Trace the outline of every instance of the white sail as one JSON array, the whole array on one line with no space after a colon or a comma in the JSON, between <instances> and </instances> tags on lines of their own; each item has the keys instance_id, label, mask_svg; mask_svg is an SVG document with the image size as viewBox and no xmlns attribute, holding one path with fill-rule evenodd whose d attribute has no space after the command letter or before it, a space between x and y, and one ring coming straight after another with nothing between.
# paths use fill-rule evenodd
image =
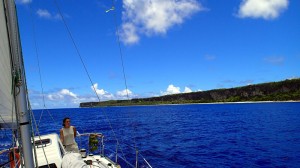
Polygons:
<instances>
[{"instance_id":1,"label":"white sail","mask_svg":"<svg viewBox=\"0 0 300 168\"><path fill-rule=\"evenodd\" d=\"M11 124L15 123L16 119L15 112L15 108L12 91L13 79L12 75L11 54L9 40L7 26L5 13L3 1L0 1L0 128L4 128L11 127Z\"/></svg>"},{"instance_id":2,"label":"white sail","mask_svg":"<svg viewBox=\"0 0 300 168\"><path fill-rule=\"evenodd\" d=\"M31 129L29 111L27 106L28 104L26 83L25 76L25 72L23 66L23 62L20 39L19 34L18 23L15 4L14 0L7 0L3 1L0 1L0 69L0 111L0 119L1 127L4 128L6 127L11 128L11 124L15 125L14 122L16 118L14 115L14 101L17 115L18 113L18 130L20 134L20 141L19 141L25 167L28 168L34 167L33 155L32 148ZM12 96L12 92L15 95L17 96ZM17 76L17 80L13 79ZM14 130L17 127L13 127Z\"/></svg>"}]
</instances>

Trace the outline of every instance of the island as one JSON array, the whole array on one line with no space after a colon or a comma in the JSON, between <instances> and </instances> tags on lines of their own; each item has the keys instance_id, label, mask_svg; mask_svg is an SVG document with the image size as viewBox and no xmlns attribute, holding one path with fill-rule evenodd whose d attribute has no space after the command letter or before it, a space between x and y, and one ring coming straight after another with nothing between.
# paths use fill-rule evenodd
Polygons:
<instances>
[{"instance_id":1,"label":"island","mask_svg":"<svg viewBox=\"0 0 300 168\"><path fill-rule=\"evenodd\" d=\"M167 95L157 97L143 98L136 98L129 100L113 100L98 102L84 102L80 103L80 107L88 107L111 106L120 106L143 105L152 105L175 104L182 104L205 103L214 103L237 102L253 102L276 101L300 101L300 77L295 79L288 79L283 81L263 83L231 88L217 89L211 90L177 94Z\"/></svg>"}]
</instances>

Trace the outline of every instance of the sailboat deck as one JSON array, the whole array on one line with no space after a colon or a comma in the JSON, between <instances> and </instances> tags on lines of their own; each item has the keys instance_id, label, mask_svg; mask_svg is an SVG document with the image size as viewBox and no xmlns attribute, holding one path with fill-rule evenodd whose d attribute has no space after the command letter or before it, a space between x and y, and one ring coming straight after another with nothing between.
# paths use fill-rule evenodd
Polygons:
<instances>
[{"instance_id":1,"label":"sailboat deck","mask_svg":"<svg viewBox=\"0 0 300 168\"><path fill-rule=\"evenodd\" d=\"M58 167L60 167L62 160L63 155L65 152L63 148L61 142L60 144L59 138L57 134L47 134L49 135L45 135L38 137L38 136L34 138L35 142L35 149L36 149L38 165L40 166L47 165L47 160L49 165L51 164L55 164Z\"/></svg>"},{"instance_id":2,"label":"sailboat deck","mask_svg":"<svg viewBox=\"0 0 300 168\"><path fill-rule=\"evenodd\" d=\"M83 158L84 162L88 165L90 165L94 167L107 168L120 168L120 165L116 164L108 158L103 156L97 155L90 155L85 158Z\"/></svg>"}]
</instances>

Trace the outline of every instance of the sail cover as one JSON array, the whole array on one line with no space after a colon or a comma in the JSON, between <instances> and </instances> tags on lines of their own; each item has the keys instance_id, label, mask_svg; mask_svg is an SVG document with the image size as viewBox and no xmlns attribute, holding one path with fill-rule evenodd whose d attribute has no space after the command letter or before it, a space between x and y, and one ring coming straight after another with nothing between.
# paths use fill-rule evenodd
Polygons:
<instances>
[{"instance_id":1,"label":"sail cover","mask_svg":"<svg viewBox=\"0 0 300 168\"><path fill-rule=\"evenodd\" d=\"M4 1L1 0L0 3L0 129L3 128L11 128L12 126L15 122L16 121L15 110L14 100L12 92L12 84L13 79L12 74L12 69L11 56L7 26L5 11L4 5Z\"/></svg>"}]
</instances>

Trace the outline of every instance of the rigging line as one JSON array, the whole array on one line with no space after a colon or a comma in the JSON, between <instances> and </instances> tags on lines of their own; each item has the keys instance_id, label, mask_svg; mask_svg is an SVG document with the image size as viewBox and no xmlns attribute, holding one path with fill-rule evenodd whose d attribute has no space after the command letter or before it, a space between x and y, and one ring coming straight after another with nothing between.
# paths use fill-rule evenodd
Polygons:
<instances>
[{"instance_id":1,"label":"rigging line","mask_svg":"<svg viewBox=\"0 0 300 168\"><path fill-rule=\"evenodd\" d=\"M14 113L13 115L14 111L14 105L12 102L11 107L12 105L11 110L11 114L12 122L13 124ZM11 97L12 101L13 102L14 100L14 96ZM14 91L14 89L11 90ZM13 131L13 128L12 129Z\"/></svg>"},{"instance_id":2,"label":"rigging line","mask_svg":"<svg viewBox=\"0 0 300 168\"><path fill-rule=\"evenodd\" d=\"M32 117L33 117L30 111L29 115L30 119L31 117L30 121L31 131L32 129L31 133L31 137L33 141L33 147L34 145L35 146L34 137L34 128L32 122ZM36 161L37 165L36 163L37 166L39 164L37 163L37 159L36 148L34 147L33 150L34 148L35 163ZM31 107L30 106L30 102L27 103L27 104L29 108L29 110L32 111Z\"/></svg>"},{"instance_id":3,"label":"rigging line","mask_svg":"<svg viewBox=\"0 0 300 168\"><path fill-rule=\"evenodd\" d=\"M126 95L128 100L129 100L129 96L128 89L127 80L125 70L124 63L123 54L120 41L119 32L117 21L116 16L116 12L112 12L114 13L114 21L117 37L118 45L120 56L122 67L123 76L124 82L126 89ZM114 4L114 0L112 0L112 5L115 9Z\"/></svg>"},{"instance_id":4,"label":"rigging line","mask_svg":"<svg viewBox=\"0 0 300 168\"><path fill-rule=\"evenodd\" d=\"M38 121L38 125L39 127L40 123L44 110L43 108L40 116L40 117Z\"/></svg>"},{"instance_id":5,"label":"rigging line","mask_svg":"<svg viewBox=\"0 0 300 168\"><path fill-rule=\"evenodd\" d=\"M9 128L9 124L6 123L1 114L0 113L0 117L4 124L5 125Z\"/></svg>"},{"instance_id":6,"label":"rigging line","mask_svg":"<svg viewBox=\"0 0 300 168\"><path fill-rule=\"evenodd\" d=\"M112 12L114 13L113 16L114 16L113 18L117 35L118 46L120 55L121 62L122 68L123 76L125 87L127 100L129 100L129 96L128 89L127 80L125 70L124 62L123 57L123 53L121 47L119 35L116 16L116 12ZM107 10L106 13L110 11L115 10L115 7L114 0L112 0L112 5L111 9ZM126 159L126 158L123 152L122 148L120 148L121 150L121 152L124 158ZM134 143L136 148L136 143L135 138L134 137ZM116 147L116 151L118 150L118 146ZM117 152L116 154L116 159L117 157ZM118 143L117 145L119 145L119 142L116 143ZM129 164L126 161L127 165ZM135 147L136 150L137 152L137 147L136 149ZM122 138L121 141L123 141Z\"/></svg>"},{"instance_id":7,"label":"rigging line","mask_svg":"<svg viewBox=\"0 0 300 168\"><path fill-rule=\"evenodd\" d=\"M97 92L93 82L90 76L86 66L84 62L77 46L74 39L68 26L67 25L65 20L60 9L56 0L54 0L55 3L57 8L58 8L59 13L68 32L71 39L75 48L80 59L82 64L89 79L92 86L93 90L97 97L99 102L101 101L99 96ZM107 116L106 112L101 107L101 111L105 114L105 117L113 133L115 140L116 138L117 146L119 146L119 141L114 130L113 129L112 125L110 121ZM125 157L125 156L123 152L122 148L121 147L121 151L124 157Z\"/></svg>"},{"instance_id":8,"label":"rigging line","mask_svg":"<svg viewBox=\"0 0 300 168\"><path fill-rule=\"evenodd\" d=\"M13 49L12 47L13 47L11 43L13 42L10 39L9 44L10 52L11 54L10 58L11 71L11 75L13 78L13 80L16 76L16 68L18 68L20 71L19 67L16 67L17 63L19 66L20 64L24 65L24 63L22 59L20 63L20 55L22 55L22 53L20 50L19 46ZM17 39L20 40L20 33L19 35L16 29L15 32L8 31L10 30L8 25L10 23L15 25L12 26L18 27L18 25L17 21L13 20L12 22L9 22L8 17L8 12L6 11L5 13L6 17L5 17L8 24L7 24L6 24L8 32L8 38L11 39L10 36L11 33L17 34ZM15 82L16 81L12 80L12 84L13 102L16 102L16 87ZM16 137L16 139L20 140L19 142L21 142L20 138L21 137L20 132L20 127L17 127L18 132L13 131ZM16 103L12 105L16 106L14 107L16 115L17 116L18 111L18 107ZM19 145L20 155L21 155L20 160L22 157L22 151L21 146L24 144L20 143ZM18 126L19 124L19 117L16 117L16 123ZM12 56L14 52L12 51L16 51L17 54L14 56ZM14 137L13 134L12 136ZM25 72L24 73L25 75Z\"/></svg>"},{"instance_id":9,"label":"rigging line","mask_svg":"<svg viewBox=\"0 0 300 168\"><path fill-rule=\"evenodd\" d=\"M48 114L51 118L53 122L55 125L59 125L55 120L51 113L46 106L44 106L41 113L40 117L38 121L38 127L40 124L40 122L44 112L44 110L46 110Z\"/></svg>"},{"instance_id":10,"label":"rigging line","mask_svg":"<svg viewBox=\"0 0 300 168\"><path fill-rule=\"evenodd\" d=\"M12 123L13 123L14 109L14 105L12 102L11 107L12 105L11 110L11 114L12 112L11 116L12 114ZM14 128L12 127L14 127L13 124L11 129L12 133L12 137L11 140L12 146L12 148L14 143L13 132ZM14 96L10 97L12 98L12 101L14 101ZM14 87L13 86L12 91L14 91Z\"/></svg>"},{"instance_id":11,"label":"rigging line","mask_svg":"<svg viewBox=\"0 0 300 168\"><path fill-rule=\"evenodd\" d=\"M100 98L97 92L93 82L89 73L86 66L80 53L78 48L72 35L71 32L61 11L59 5L56 0L52 0L54 1L59 13L59 14L61 17L65 27L66 27L68 33L75 48L78 56L79 56L81 62L87 75L92 86L93 90L97 97L99 102L100 102ZM102 112L105 114L106 120L107 120L112 131L117 142L117 145L119 145L119 141L114 130L113 129L112 125L110 121L107 116L106 112L101 107Z\"/></svg>"},{"instance_id":12,"label":"rigging line","mask_svg":"<svg viewBox=\"0 0 300 168\"><path fill-rule=\"evenodd\" d=\"M34 116L33 115L33 111L32 111L30 102L28 101L27 105L28 105L30 112L29 114L31 119L30 121L31 129L32 129L31 134L33 141L33 145L35 146L34 136L35 136L34 132L34 128L32 122ZM38 163L37 156L36 148L34 146L33 150L34 148L35 163L36 163L35 167L36 165L36 168L38 167Z\"/></svg>"},{"instance_id":13,"label":"rigging line","mask_svg":"<svg viewBox=\"0 0 300 168\"><path fill-rule=\"evenodd\" d=\"M28 105L30 110L28 111L31 113L32 119L34 123L33 123L35 126L36 131L38 135L39 140L42 141L38 126L36 122L34 114L32 110L31 111L31 107L30 102ZM48 160L44 149L44 146L42 145L43 154L44 154L46 161L46 162L48 166L48 168L50 168Z\"/></svg>"},{"instance_id":14,"label":"rigging line","mask_svg":"<svg viewBox=\"0 0 300 168\"><path fill-rule=\"evenodd\" d=\"M39 73L40 85L42 90L43 104L45 106L46 106L45 104L45 100L44 87L42 77L40 62L40 58L38 49L37 42L36 34L35 25L34 23L32 11L33 11L32 7L29 3L29 6L31 11L30 13L32 26L33 36L32 34L34 42L35 53L38 65Z\"/></svg>"},{"instance_id":15,"label":"rigging line","mask_svg":"<svg viewBox=\"0 0 300 168\"><path fill-rule=\"evenodd\" d=\"M125 158L123 158L124 156L123 157L119 156L127 165L127 167L130 167L135 168L135 166L134 166ZM105 149L113 153L114 153L116 152L110 149Z\"/></svg>"},{"instance_id":16,"label":"rigging line","mask_svg":"<svg viewBox=\"0 0 300 168\"><path fill-rule=\"evenodd\" d=\"M46 110L48 114L51 118L54 124L59 126L60 125L56 122L58 121L55 121L51 113L45 105L43 110L42 108L42 115L41 113L40 118L38 122L38 127L40 124L40 123L44 110Z\"/></svg>"},{"instance_id":17,"label":"rigging line","mask_svg":"<svg viewBox=\"0 0 300 168\"><path fill-rule=\"evenodd\" d=\"M1 138L6 137L7 139L12 140L11 136L10 138L7 132L9 131L13 131L11 130L6 130L2 129L1 132L4 132L4 135L1 134Z\"/></svg>"},{"instance_id":18,"label":"rigging line","mask_svg":"<svg viewBox=\"0 0 300 168\"><path fill-rule=\"evenodd\" d=\"M77 46L69 28L64 17L58 4L56 0L52 0L54 1L59 13L59 14L61 17L65 27L66 27L67 31L76 50L77 54L79 57L85 71L88 77L91 84L92 84L93 90L95 93L99 101L100 101L100 97L98 95L96 91L96 87L95 89L94 84L89 73L85 64L81 55Z\"/></svg>"},{"instance_id":19,"label":"rigging line","mask_svg":"<svg viewBox=\"0 0 300 168\"><path fill-rule=\"evenodd\" d=\"M35 51L37 61L38 65L38 69L39 75L40 85L42 93L43 107L44 109L42 111L40 118L38 122L38 127L40 124L40 122L43 115L44 110L45 109L47 109L45 102L45 97L43 83L41 71L40 61L40 57L38 49L36 34L36 28L34 22L33 16L33 12L32 12L33 10L31 5L29 5L30 9L30 13L32 25L33 36ZM52 116L51 113L50 115L48 109L47 111L48 113L51 117L55 124L55 121Z\"/></svg>"},{"instance_id":20,"label":"rigging line","mask_svg":"<svg viewBox=\"0 0 300 168\"><path fill-rule=\"evenodd\" d=\"M55 121L51 113L49 110L47 110L49 109L44 106L46 109L46 110L52 119L53 121L56 125L60 125L56 122L58 121Z\"/></svg>"},{"instance_id":21,"label":"rigging line","mask_svg":"<svg viewBox=\"0 0 300 168\"><path fill-rule=\"evenodd\" d=\"M0 167L2 168L3 167L12 161L14 161L14 159L10 160L6 162L0 164Z\"/></svg>"},{"instance_id":22,"label":"rigging line","mask_svg":"<svg viewBox=\"0 0 300 168\"><path fill-rule=\"evenodd\" d=\"M16 118L16 128L12 133L12 142L16 147L16 143L18 140L19 144L17 147L18 147L20 155L20 161L22 161L21 163L23 163L22 157L23 158L24 157L23 152L23 146L21 138L21 132L19 122L20 124L19 119L18 113L19 109L18 106L16 102L17 102L17 97L18 93L16 93L16 86L17 88L15 80L13 80L12 87L13 98L14 106ZM16 68L12 61L12 66L11 64L13 74L12 75L14 79L16 76L16 72L14 68Z\"/></svg>"},{"instance_id":23,"label":"rigging line","mask_svg":"<svg viewBox=\"0 0 300 168\"><path fill-rule=\"evenodd\" d=\"M46 106L45 103L45 99L44 90L42 77L41 72L40 63L40 59L38 49L36 35L35 25L34 23L33 16L32 12L33 10L31 6L32 5L29 5L30 7L31 12L30 13L32 24L33 38L34 40L35 52L38 65L39 78L40 82L41 92L42 90L43 105Z\"/></svg>"},{"instance_id":24,"label":"rigging line","mask_svg":"<svg viewBox=\"0 0 300 168\"><path fill-rule=\"evenodd\" d=\"M119 33L118 25L116 16L116 12L113 12L114 20L115 27L117 36L118 45L120 56L122 67L124 82L126 88L126 92L127 100L130 101L129 97L127 81L125 70L123 55L122 49L121 46L120 38ZM136 134L135 126L134 128L132 123L132 126L134 130L133 136L134 142L135 151L138 151L136 141L136 137L135 132ZM115 10L115 7L114 0L112 0L112 5L114 8Z\"/></svg>"},{"instance_id":25,"label":"rigging line","mask_svg":"<svg viewBox=\"0 0 300 168\"><path fill-rule=\"evenodd\" d=\"M152 168L152 167L148 161L147 161L143 155L139 153L140 155L144 160L150 168Z\"/></svg>"},{"instance_id":26,"label":"rigging line","mask_svg":"<svg viewBox=\"0 0 300 168\"><path fill-rule=\"evenodd\" d=\"M138 154L143 158L143 159L147 165L151 168L153 167L150 165L150 164L146 159L141 153L141 152L140 150ZM123 143L126 145L131 149L135 150L135 148L131 146L133 145L127 143Z\"/></svg>"},{"instance_id":27,"label":"rigging line","mask_svg":"<svg viewBox=\"0 0 300 168\"><path fill-rule=\"evenodd\" d=\"M12 106L14 106L16 118L16 128L14 131L12 128L12 145L13 143L15 147L16 146L16 142L19 141L19 145L17 146L19 150L20 156L20 163L24 162L22 160L23 156L24 158L23 151L23 145L21 139L21 132L19 122L20 124L18 114L19 109L17 103L13 103ZM12 96L13 102L17 102L17 97L16 97L19 93L20 89L18 85L17 87L15 80L14 80L13 80L12 84L12 88L13 98ZM12 72L12 77L15 79L16 75L15 66L17 66L12 63L14 62L11 62ZM13 155L15 156L15 151L14 149L14 153ZM17 166L18 164L19 163L14 164ZM18 92L16 91L18 87ZM14 156L14 161L15 159L16 158Z\"/></svg>"}]
</instances>

